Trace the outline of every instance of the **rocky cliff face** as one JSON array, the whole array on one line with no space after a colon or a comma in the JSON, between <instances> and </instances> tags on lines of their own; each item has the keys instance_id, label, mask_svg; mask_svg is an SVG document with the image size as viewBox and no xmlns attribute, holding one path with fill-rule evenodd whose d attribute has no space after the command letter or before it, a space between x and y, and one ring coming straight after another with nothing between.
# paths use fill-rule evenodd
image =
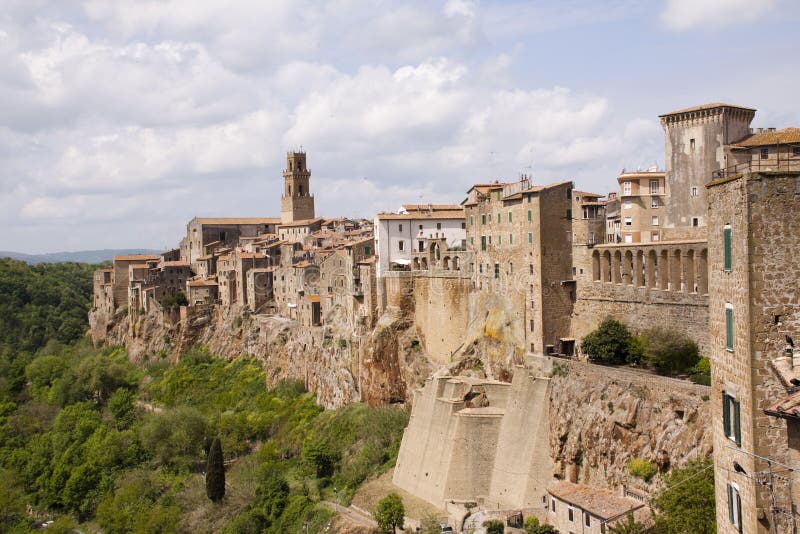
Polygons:
<instances>
[{"instance_id":1,"label":"rocky cliff face","mask_svg":"<svg viewBox=\"0 0 800 534\"><path fill-rule=\"evenodd\" d=\"M603 367L579 362L556 361L551 385L550 420L550 442L551 456L555 461L555 476L571 481L610 487L620 484L648 493L657 488L660 477L655 477L648 483L630 473L627 463L636 457L656 464L660 472L684 465L690 460L707 457L712 453L711 409L709 398L710 388L681 380L660 377L633 370Z\"/></svg>"},{"instance_id":2,"label":"rocky cliff face","mask_svg":"<svg viewBox=\"0 0 800 534\"><path fill-rule=\"evenodd\" d=\"M351 402L362 401L374 405L410 401L413 389L432 372L426 355L422 352L412 320L393 309L387 310L373 329L351 326L342 312L336 309L326 320L324 327L308 327L281 317L243 314L236 309L226 310L215 307L189 308L186 316L155 311L135 318L119 315L111 317L94 313L90 314L91 334L96 343L125 345L132 360L141 361L160 355L177 361L184 352L199 343L206 344L212 353L228 359L248 354L263 361L267 374L267 387L283 379L302 379L309 390L315 392L320 403L327 408L335 408Z\"/></svg>"}]
</instances>

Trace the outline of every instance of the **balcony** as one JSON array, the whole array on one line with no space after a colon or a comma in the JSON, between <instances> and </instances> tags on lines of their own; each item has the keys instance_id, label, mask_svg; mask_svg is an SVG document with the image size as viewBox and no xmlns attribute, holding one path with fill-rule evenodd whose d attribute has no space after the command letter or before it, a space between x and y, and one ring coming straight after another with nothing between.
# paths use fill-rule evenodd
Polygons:
<instances>
[{"instance_id":1,"label":"balcony","mask_svg":"<svg viewBox=\"0 0 800 534\"><path fill-rule=\"evenodd\" d=\"M776 158L758 159L737 164L721 169L712 172L712 180L722 179L742 174L762 172L800 172L800 158L792 158L780 160Z\"/></svg>"}]
</instances>

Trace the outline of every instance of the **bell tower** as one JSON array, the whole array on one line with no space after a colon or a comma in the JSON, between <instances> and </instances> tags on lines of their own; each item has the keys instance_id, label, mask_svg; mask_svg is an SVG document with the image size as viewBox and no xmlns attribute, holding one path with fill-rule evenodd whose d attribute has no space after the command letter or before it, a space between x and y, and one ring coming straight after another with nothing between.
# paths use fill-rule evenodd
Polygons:
<instances>
[{"instance_id":1,"label":"bell tower","mask_svg":"<svg viewBox=\"0 0 800 534\"><path fill-rule=\"evenodd\" d=\"M299 220L311 219L315 218L314 199L309 187L310 173L306 164L306 153L302 151L298 152L290 151L287 155L287 161L286 168L283 173L284 181L284 189L281 201L281 222L285 224Z\"/></svg>"}]
</instances>

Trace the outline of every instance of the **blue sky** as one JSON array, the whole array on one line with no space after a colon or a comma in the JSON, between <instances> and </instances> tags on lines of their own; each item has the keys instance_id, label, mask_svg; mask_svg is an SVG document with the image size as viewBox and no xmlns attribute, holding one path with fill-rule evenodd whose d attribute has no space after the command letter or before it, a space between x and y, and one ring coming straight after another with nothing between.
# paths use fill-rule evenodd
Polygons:
<instances>
[{"instance_id":1,"label":"blue sky","mask_svg":"<svg viewBox=\"0 0 800 534\"><path fill-rule=\"evenodd\" d=\"M510 2L459 0L407 2L344 0L309 2L298 0L207 2L196 0L43 1L4 0L0 15L0 219L6 231L0 234L0 249L28 252L174 245L192 216L277 216L285 151L302 145L307 151L318 212L323 215L370 216L406 202L459 202L471 183L531 174L537 183L573 179L581 189L604 193L613 189L619 169L663 164L664 142L657 114L714 100L758 108L753 127L800 126L796 30L800 17L800 3L790 0L579 0Z\"/></svg>"}]
</instances>

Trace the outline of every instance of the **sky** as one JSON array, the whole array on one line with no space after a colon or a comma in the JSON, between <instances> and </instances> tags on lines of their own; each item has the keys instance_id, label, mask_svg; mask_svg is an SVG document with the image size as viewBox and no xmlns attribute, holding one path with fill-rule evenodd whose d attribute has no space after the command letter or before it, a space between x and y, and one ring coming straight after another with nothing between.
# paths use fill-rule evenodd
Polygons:
<instances>
[{"instance_id":1,"label":"sky","mask_svg":"<svg viewBox=\"0 0 800 534\"><path fill-rule=\"evenodd\" d=\"M614 190L620 170L664 165L664 137L657 115L694 105L719 101L758 109L753 127L800 126L797 26L800 21L800 3L793 0L611 0L509 1L465 0L389 2L381 0L271 1L137 0L0 0L0 225L0 249L31 253L108 248L168 248L176 245L192 216L278 216L287 150L306 150L318 216L373 217L376 212L397 210L402 203L460 203L471 184L530 176L536 184L573 179L579 189L602 193Z\"/></svg>"}]
</instances>

